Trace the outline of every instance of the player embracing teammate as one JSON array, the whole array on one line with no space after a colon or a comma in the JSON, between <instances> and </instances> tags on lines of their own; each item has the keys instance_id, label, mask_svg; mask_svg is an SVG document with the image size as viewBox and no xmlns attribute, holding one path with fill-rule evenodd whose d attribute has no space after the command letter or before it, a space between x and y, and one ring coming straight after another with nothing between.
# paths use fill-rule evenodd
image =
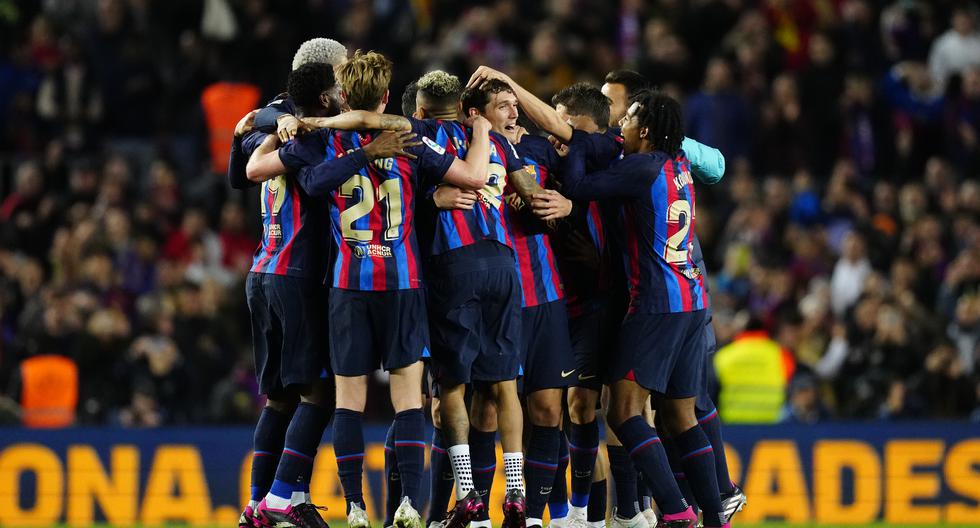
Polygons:
<instances>
[{"instance_id":1,"label":"player embracing teammate","mask_svg":"<svg viewBox=\"0 0 980 528\"><path fill-rule=\"evenodd\" d=\"M500 431L507 488L503 505L505 528L538 527L549 502L553 524L581 527L605 519L605 487L594 475L600 435L595 410L602 384L609 385L608 421L623 447L612 468L621 492L615 523L633 528L646 519L623 502L636 501L634 463L661 511L660 526L695 526L699 506L706 526L726 526L745 498L714 457L722 442L705 384L710 325L709 302L694 229L696 214L695 176L712 184L725 170L720 154L684 138L679 103L658 92L623 93L610 102L595 86L575 85L556 96L557 112L500 73L481 67L464 92L456 77L437 71L417 81L413 119L384 115L392 64L378 53L358 53L336 68L338 91L332 78L322 83L323 104L352 110L330 118L336 110L310 112L291 101L293 115L278 113L279 134L237 141L232 166L238 171L249 153L247 180L276 182L276 188L292 189L296 206L319 214L332 259L326 269L325 317L329 330L330 365L336 385L333 440L351 528L369 527L362 491L364 444L361 421L367 393L367 375L380 367L389 372L395 417L386 444L390 491L388 522L401 528L421 528L424 432L422 359L430 357L434 383L433 488L431 502L444 511L449 475L456 484L456 504L445 517L430 509L429 520L451 528L489 527L487 500L496 465L495 434ZM323 526L305 494L312 458L329 415L320 411L316 420L304 417L303 449L282 452L303 462L283 501L251 505L242 526ZM571 514L565 520L564 467L571 451L572 476ZM528 134L517 123L520 107L550 138ZM619 129L605 125L611 109L627 108ZM615 312L615 297L605 294L621 284L625 315ZM652 394L659 433L648 416ZM283 303L301 299L299 291L283 295ZM275 140L296 137L277 150ZM595 360L605 351L605 369Z\"/></svg>"}]
</instances>

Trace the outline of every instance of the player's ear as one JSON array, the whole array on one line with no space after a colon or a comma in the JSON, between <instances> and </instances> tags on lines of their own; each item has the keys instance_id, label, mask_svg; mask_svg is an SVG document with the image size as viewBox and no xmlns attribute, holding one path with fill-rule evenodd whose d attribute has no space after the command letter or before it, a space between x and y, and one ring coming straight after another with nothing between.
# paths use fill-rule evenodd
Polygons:
<instances>
[{"instance_id":1,"label":"player's ear","mask_svg":"<svg viewBox=\"0 0 980 528\"><path fill-rule=\"evenodd\" d=\"M416 110L413 112L412 117L416 119L426 119L426 114L425 110L421 107L416 107Z\"/></svg>"},{"instance_id":2,"label":"player's ear","mask_svg":"<svg viewBox=\"0 0 980 528\"><path fill-rule=\"evenodd\" d=\"M475 108L470 108L468 109L467 110L467 115L469 118L473 118L478 116L480 115L479 111Z\"/></svg>"},{"instance_id":3,"label":"player's ear","mask_svg":"<svg viewBox=\"0 0 980 528\"><path fill-rule=\"evenodd\" d=\"M639 130L639 136L641 139L645 139L648 137L649 133L649 129L646 127L641 127Z\"/></svg>"},{"instance_id":4,"label":"player's ear","mask_svg":"<svg viewBox=\"0 0 980 528\"><path fill-rule=\"evenodd\" d=\"M340 102L342 107L348 107L348 96L345 90L341 90L340 93Z\"/></svg>"},{"instance_id":5,"label":"player's ear","mask_svg":"<svg viewBox=\"0 0 980 528\"><path fill-rule=\"evenodd\" d=\"M382 100L382 104L387 105L389 101L389 90L386 89L383 95Z\"/></svg>"}]
</instances>

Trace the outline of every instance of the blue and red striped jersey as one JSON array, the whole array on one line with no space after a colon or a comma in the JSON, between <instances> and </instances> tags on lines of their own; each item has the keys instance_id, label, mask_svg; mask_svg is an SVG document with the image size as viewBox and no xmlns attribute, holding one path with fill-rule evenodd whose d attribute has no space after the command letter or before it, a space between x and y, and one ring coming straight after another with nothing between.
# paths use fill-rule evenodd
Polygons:
<instances>
[{"instance_id":1,"label":"blue and red striped jersey","mask_svg":"<svg viewBox=\"0 0 980 528\"><path fill-rule=\"evenodd\" d=\"M616 234L622 254L630 300L629 313L669 313L694 311L707 308L709 303L705 293L702 274L692 257L696 211L694 183L689 164L682 150L673 158L660 151L626 156L608 169L586 175L583 154L571 150L564 190L568 196L579 199L619 198L621 203Z\"/></svg>"},{"instance_id":2,"label":"blue and red striped jersey","mask_svg":"<svg viewBox=\"0 0 980 528\"><path fill-rule=\"evenodd\" d=\"M544 224L533 216L526 205L522 204L524 210L519 210L509 204L505 209L505 222L510 234L515 254L518 275L522 286L522 307L531 307L560 300L564 297L561 279L549 232L545 228ZM525 165L533 170L537 183L543 187L547 185L559 165L560 159L554 148L546 138L526 134L515 147L518 154ZM509 185L505 190L508 204L521 203L515 192Z\"/></svg>"},{"instance_id":3,"label":"blue and red striped jersey","mask_svg":"<svg viewBox=\"0 0 980 528\"><path fill-rule=\"evenodd\" d=\"M280 175L261 184L260 199L263 230L260 243L254 254L251 272L321 279L324 274L325 246L322 242L326 218L323 206L305 193L291 176ZM258 132L247 135L242 141L242 149L247 158L262 142L267 135Z\"/></svg>"},{"instance_id":4,"label":"blue and red striped jersey","mask_svg":"<svg viewBox=\"0 0 980 528\"><path fill-rule=\"evenodd\" d=\"M491 240L512 248L512 244L504 223L505 193L507 174L524 168L512 146L499 134L490 132L490 165L487 185L478 192L481 198L474 206L472 210L440 210L437 214L431 254L436 255L467 246L482 240ZM437 144L461 159L465 158L473 131L456 121L446 121L429 135Z\"/></svg>"},{"instance_id":5,"label":"blue and red striped jersey","mask_svg":"<svg viewBox=\"0 0 980 528\"><path fill-rule=\"evenodd\" d=\"M423 187L423 181L440 181L456 158L430 141L407 150L417 158L398 157L374 160L353 174L329 195L327 202L335 254L331 269L333 287L356 290L377 291L421 288L420 254L414 222L416 197ZM300 137L280 149L279 157L288 168L295 170L326 160L343 157L369 143L375 132L352 132L323 129Z\"/></svg>"}]
</instances>

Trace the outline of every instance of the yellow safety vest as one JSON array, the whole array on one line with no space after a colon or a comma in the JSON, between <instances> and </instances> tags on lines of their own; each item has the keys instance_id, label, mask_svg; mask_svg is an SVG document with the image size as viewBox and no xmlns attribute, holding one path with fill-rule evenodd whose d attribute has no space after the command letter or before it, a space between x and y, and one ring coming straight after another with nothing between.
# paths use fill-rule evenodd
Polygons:
<instances>
[{"instance_id":1,"label":"yellow safety vest","mask_svg":"<svg viewBox=\"0 0 980 528\"><path fill-rule=\"evenodd\" d=\"M724 423L765 424L778 422L785 399L786 375L782 347L763 333L750 333L740 337L717 352L714 361L720 387L719 411Z\"/></svg>"}]
</instances>

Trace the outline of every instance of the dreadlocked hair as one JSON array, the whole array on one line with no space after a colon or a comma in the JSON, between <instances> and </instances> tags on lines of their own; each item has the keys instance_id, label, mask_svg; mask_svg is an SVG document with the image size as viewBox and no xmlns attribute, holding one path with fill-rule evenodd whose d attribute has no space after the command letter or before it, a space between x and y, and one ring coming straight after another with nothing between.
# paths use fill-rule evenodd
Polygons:
<instances>
[{"instance_id":1,"label":"dreadlocked hair","mask_svg":"<svg viewBox=\"0 0 980 528\"><path fill-rule=\"evenodd\" d=\"M654 144L655 148L671 155L676 156L681 147L684 136L682 111L678 102L660 91L642 90L631 98L631 103L640 103L636 115L639 126L647 128L649 140Z\"/></svg>"}]
</instances>

